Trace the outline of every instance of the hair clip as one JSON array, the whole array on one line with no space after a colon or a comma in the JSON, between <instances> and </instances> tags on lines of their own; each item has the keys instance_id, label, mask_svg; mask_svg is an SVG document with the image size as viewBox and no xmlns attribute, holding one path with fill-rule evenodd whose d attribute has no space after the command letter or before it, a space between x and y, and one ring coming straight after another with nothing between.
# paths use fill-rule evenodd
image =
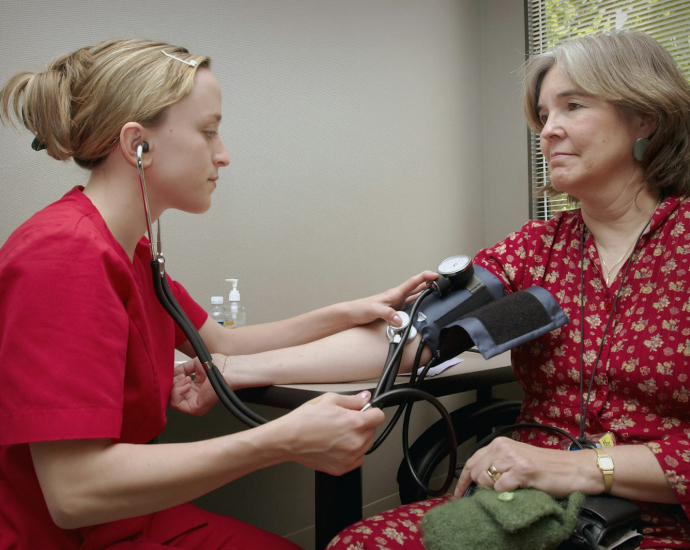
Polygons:
<instances>
[{"instance_id":1,"label":"hair clip","mask_svg":"<svg viewBox=\"0 0 690 550\"><path fill-rule=\"evenodd\" d=\"M187 61L181 59L171 54L170 54L163 50L161 50L164 55L171 58L191 66L194 67L198 64L195 60Z\"/></svg>"},{"instance_id":2,"label":"hair clip","mask_svg":"<svg viewBox=\"0 0 690 550\"><path fill-rule=\"evenodd\" d=\"M31 146L34 151L39 151L44 150L46 149L46 145L45 143L40 141L38 138L34 138L32 142Z\"/></svg>"}]
</instances>

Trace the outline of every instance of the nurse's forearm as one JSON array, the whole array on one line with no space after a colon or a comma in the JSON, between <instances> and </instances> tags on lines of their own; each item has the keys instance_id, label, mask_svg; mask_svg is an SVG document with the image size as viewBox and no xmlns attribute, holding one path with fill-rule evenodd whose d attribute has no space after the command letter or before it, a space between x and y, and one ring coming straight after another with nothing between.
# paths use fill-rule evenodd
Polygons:
<instances>
[{"instance_id":1,"label":"nurse's forearm","mask_svg":"<svg viewBox=\"0 0 690 550\"><path fill-rule=\"evenodd\" d=\"M107 440L90 440L31 443L32 455L45 499L54 522L61 528L72 529L155 512L196 498L254 470L277 463L278 455L274 448L262 444L256 432L241 432L232 436L185 444L146 445L112 444Z\"/></svg>"},{"instance_id":2,"label":"nurse's forearm","mask_svg":"<svg viewBox=\"0 0 690 550\"><path fill-rule=\"evenodd\" d=\"M57 525L65 529L81 527L159 511L189 501L244 475L264 467L287 461L295 461L307 467L335 475L340 475L362 465L365 451L371 448L376 429L386 419L382 411L376 408L361 411L369 396L365 393L349 396L328 393L316 402L310 402L267 424L242 432L210 440L188 443L153 445L113 444L108 440L80 440L30 443L34 467L51 516Z\"/></svg>"},{"instance_id":3,"label":"nurse's forearm","mask_svg":"<svg viewBox=\"0 0 690 550\"><path fill-rule=\"evenodd\" d=\"M223 328L216 322L208 318L199 330L200 335L211 353L221 353L225 355L243 355L259 353L304 344L336 333L351 327L345 312L346 304L336 304L331 306L310 312L290 319L255 325L251 325L231 330ZM197 356L188 340L178 348L190 357Z\"/></svg>"},{"instance_id":4,"label":"nurse's forearm","mask_svg":"<svg viewBox=\"0 0 690 550\"><path fill-rule=\"evenodd\" d=\"M425 271L382 293L357 300L339 303L312 311L289 319L260 325L251 325L230 331L224 330L216 323L208 319L199 331L210 351L227 355L244 355L257 353L305 344L333 335L354 327L365 326L379 319L388 323L399 324L397 309L410 302L427 286L428 282L437 278L437 273L430 271ZM182 346L181 350L188 354L192 353L188 343Z\"/></svg>"},{"instance_id":5,"label":"nurse's forearm","mask_svg":"<svg viewBox=\"0 0 690 550\"><path fill-rule=\"evenodd\" d=\"M289 319L255 325L250 325L234 330L226 330L216 324L212 327L214 334L210 337L213 343L213 351L230 355L251 354L303 344L334 334L352 327L347 303L342 303L321 308ZM202 329L201 333L206 341L207 336Z\"/></svg>"}]
</instances>

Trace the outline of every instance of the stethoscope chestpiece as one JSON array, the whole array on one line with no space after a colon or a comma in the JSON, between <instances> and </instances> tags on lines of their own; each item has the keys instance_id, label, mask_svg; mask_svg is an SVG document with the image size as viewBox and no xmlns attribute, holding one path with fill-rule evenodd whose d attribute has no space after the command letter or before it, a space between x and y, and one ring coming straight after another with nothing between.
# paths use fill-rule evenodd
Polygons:
<instances>
[{"instance_id":1,"label":"stethoscope chestpiece","mask_svg":"<svg viewBox=\"0 0 690 550\"><path fill-rule=\"evenodd\" d=\"M410 324L410 316L404 311L398 311L397 313L400 317L402 321L401 325L399 326L388 325L386 332L390 343L395 344L400 343L404 331ZM412 325L408 334L407 341L414 339L417 334L416 328Z\"/></svg>"}]
</instances>

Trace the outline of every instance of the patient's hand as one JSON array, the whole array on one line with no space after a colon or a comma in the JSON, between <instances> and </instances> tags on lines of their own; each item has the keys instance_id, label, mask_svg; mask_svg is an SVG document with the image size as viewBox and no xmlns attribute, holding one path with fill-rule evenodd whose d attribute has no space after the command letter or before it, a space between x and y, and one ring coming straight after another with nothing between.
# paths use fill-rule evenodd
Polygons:
<instances>
[{"instance_id":1,"label":"patient's hand","mask_svg":"<svg viewBox=\"0 0 690 550\"><path fill-rule=\"evenodd\" d=\"M513 491L519 488L529 488L538 489L560 499L578 489L588 495L599 493L603 488L603 478L596 465L596 459L589 450L571 452L558 449L537 447L505 437L497 437L488 445L478 450L465 464L454 493L456 497L462 496L472 481L479 486L494 488L497 492ZM488 471L493 466L493 478ZM597 482L601 482L602 488L598 487Z\"/></svg>"}]
</instances>

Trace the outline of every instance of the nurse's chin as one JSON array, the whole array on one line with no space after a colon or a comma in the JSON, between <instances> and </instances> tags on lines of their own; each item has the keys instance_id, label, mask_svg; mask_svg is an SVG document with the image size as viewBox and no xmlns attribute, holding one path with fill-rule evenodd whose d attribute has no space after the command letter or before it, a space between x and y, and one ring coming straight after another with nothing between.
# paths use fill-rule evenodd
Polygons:
<instances>
[{"instance_id":1,"label":"nurse's chin","mask_svg":"<svg viewBox=\"0 0 690 550\"><path fill-rule=\"evenodd\" d=\"M184 207L178 209L184 212L192 214L202 214L207 212L211 207L213 205L209 194L207 201L199 201L193 204L188 204Z\"/></svg>"}]
</instances>

